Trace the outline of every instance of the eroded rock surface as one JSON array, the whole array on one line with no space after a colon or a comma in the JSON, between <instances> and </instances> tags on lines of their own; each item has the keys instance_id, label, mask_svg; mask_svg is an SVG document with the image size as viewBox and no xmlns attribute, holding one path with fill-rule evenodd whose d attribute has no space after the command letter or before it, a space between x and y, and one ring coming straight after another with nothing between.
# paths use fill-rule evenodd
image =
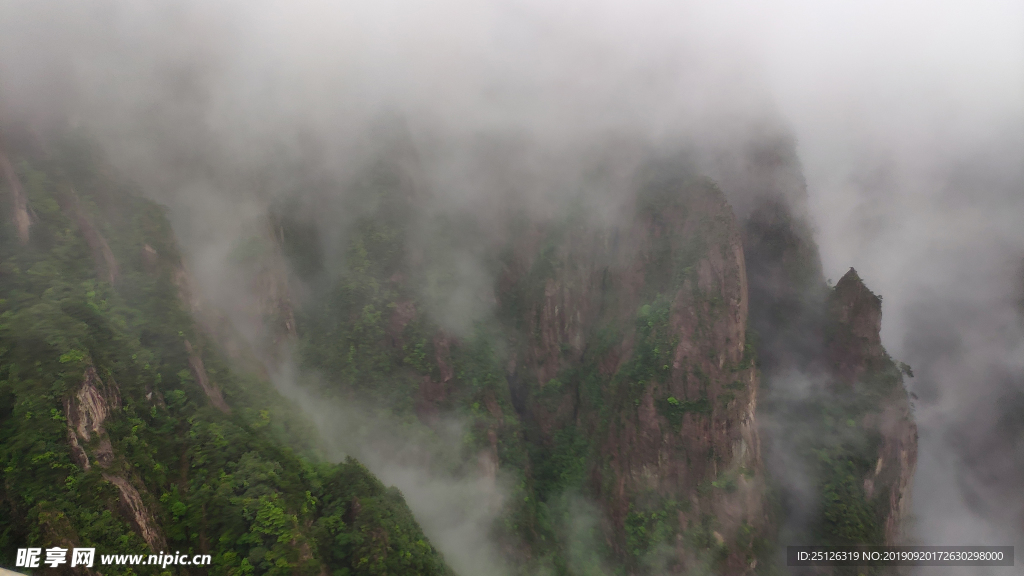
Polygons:
<instances>
[{"instance_id":1,"label":"eroded rock surface","mask_svg":"<svg viewBox=\"0 0 1024 576\"><path fill-rule=\"evenodd\" d=\"M147 508L139 491L127 478L126 474L115 465L116 456L104 425L121 407L120 392L117 385L110 378L106 384L100 379L94 367L89 366L85 371L81 385L75 393L64 401L65 415L68 427L68 437L73 461L87 472L91 467L90 460L103 468L102 477L118 488L122 511L129 520L136 531L154 552L167 551L167 545L152 514Z\"/></svg>"}]
</instances>

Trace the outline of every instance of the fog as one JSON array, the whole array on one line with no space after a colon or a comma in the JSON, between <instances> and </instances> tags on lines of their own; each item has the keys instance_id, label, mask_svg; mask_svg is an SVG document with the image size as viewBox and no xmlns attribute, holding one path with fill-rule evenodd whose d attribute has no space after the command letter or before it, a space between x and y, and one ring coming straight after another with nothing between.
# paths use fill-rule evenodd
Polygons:
<instances>
[{"instance_id":1,"label":"fog","mask_svg":"<svg viewBox=\"0 0 1024 576\"><path fill-rule=\"evenodd\" d=\"M237 242L259 232L267 207L299 176L349 177L374 155L381 118L395 118L413 142L435 213L475 213L483 221L515 204L540 215L586 188L595 213L614 218L617 187L649 150L683 147L705 153L709 171L724 173L723 186L741 217L753 201L728 152L764 131L792 135L808 187L787 183L783 192L812 225L827 276L836 281L851 265L884 300L883 342L892 356L911 365L921 452L913 492L912 541L929 544L1024 544L1024 439L1019 422L1024 404L1024 330L1020 319L1024 264L1024 4L1011 0L925 2L752 0L718 2L475 0L340 2L56 0L0 2L0 119L40 134L68 122L97 136L116 164L167 206L199 290L211 306L225 308L244 333L258 332L258 318L233 305L247 285L223 271ZM487 563L487 543L459 547L458 538L483 520L477 517L452 527L433 506L452 486L411 477L409 469L360 453L383 480L401 487L428 534L458 568ZM459 258L466 297L482 303L449 327L457 332L487 313L487 279L471 252ZM326 216L341 230L352 211L341 198ZM586 180L595 166L611 166L601 183ZM294 172L266 173L266 165L290 166ZM287 388L307 408L317 404ZM1020 567L993 573L1024 573Z\"/></svg>"},{"instance_id":2,"label":"fog","mask_svg":"<svg viewBox=\"0 0 1024 576\"><path fill-rule=\"evenodd\" d=\"M920 438L910 534L914 541L931 544L998 542L1021 546L1024 523L1020 434L1006 422L1019 422L1020 393L1024 388L1024 336L1019 309L1024 242L1024 15L1021 4L987 3L958 7L948 3L924 9L922 5L883 8L881 4L817 16L833 21L833 38L819 43L802 71L789 68L774 75L778 98L797 134L809 191L809 204L827 276L836 279L854 265L871 288L884 296L883 341L891 355L914 366L916 377L906 382L915 399ZM943 569L927 568L920 573L941 574ZM803 31L810 38L821 38L820 32ZM1021 573L1019 567L992 573Z\"/></svg>"}]
</instances>

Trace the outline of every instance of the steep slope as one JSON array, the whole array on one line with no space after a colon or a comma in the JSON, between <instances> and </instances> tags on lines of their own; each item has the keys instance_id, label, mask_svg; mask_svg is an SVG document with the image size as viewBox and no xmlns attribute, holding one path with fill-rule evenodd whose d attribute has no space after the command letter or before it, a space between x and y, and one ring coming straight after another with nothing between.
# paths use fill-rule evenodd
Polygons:
<instances>
[{"instance_id":1,"label":"steep slope","mask_svg":"<svg viewBox=\"0 0 1024 576\"><path fill-rule=\"evenodd\" d=\"M833 288L825 283L816 247L806 225L784 200L768 198L752 212L743 229L750 272L751 323L761 342L759 361L765 381L761 418L769 424L765 456L777 495L774 517L781 530L781 544L816 543L834 544L901 543L909 501L909 489L916 462L917 435L903 378L911 369L888 356L881 343L882 300L867 288L852 268Z\"/></svg>"},{"instance_id":2,"label":"steep slope","mask_svg":"<svg viewBox=\"0 0 1024 576\"><path fill-rule=\"evenodd\" d=\"M612 551L630 570L682 572L706 564L726 573L746 573L754 567L753 539L761 533L761 467L755 413L758 381L746 339L747 303L746 271L738 229L726 199L712 182L686 175L669 175L656 168L639 190L632 221L619 229L597 230L571 221L519 246L508 264L499 293L505 316L513 319L511 377L521 392L520 412L530 447L535 490L541 503L552 502L564 489L579 490L597 500L607 518Z\"/></svg>"},{"instance_id":3,"label":"steep slope","mask_svg":"<svg viewBox=\"0 0 1024 576\"><path fill-rule=\"evenodd\" d=\"M880 338L882 300L865 286L853 268L838 281L829 298L830 324L826 328L827 353L835 378L832 390L840 400L846 400L845 421L866 437L863 458L868 460L866 469L855 451L849 458L857 471L856 477L863 489L863 498L872 505L872 520L879 525L880 533L872 534L873 528L866 526L860 538L846 532L848 526L840 516L842 510L832 508L847 505L837 493L841 478L830 478L823 496L827 527L826 536L834 535L835 540L872 541L865 536L874 535L874 541L894 544L902 541L904 521L909 509L909 487L916 466L917 430L912 418L908 394L902 384L903 371L909 373L909 368L893 361L883 349ZM875 458L872 468L870 458Z\"/></svg>"},{"instance_id":4,"label":"steep slope","mask_svg":"<svg viewBox=\"0 0 1024 576\"><path fill-rule=\"evenodd\" d=\"M888 357L880 343L881 304L852 271L833 288L827 285L809 228L793 215L785 195L768 196L754 205L741 228L719 187L693 173L684 161L651 163L621 195L629 200L623 213L611 221L596 217L584 203L569 203L547 218L511 211L485 231L473 213L436 215L430 208L429 190L418 189L414 153L386 152L361 175L332 193L359 209L342 237L327 238L308 207L330 203L294 198L277 210L285 252L313 295L296 312L301 364L322 376L322 392L391 413L416 437L441 433L452 415L467 425L460 463L429 455L427 464L503 478L513 488L492 534L521 572L655 574L705 569L718 574L773 573L772 543L778 530L784 543L878 543L899 541L916 454L916 437L899 364ZM450 316L473 315L435 302L452 292L468 307L466 265L481 267L494 283L474 296L494 302L493 313L476 315L474 328L459 330ZM764 472L758 419L767 415L771 475ZM345 254L338 264L326 261L328 253ZM762 371L769 383L765 394L759 392Z\"/></svg>"},{"instance_id":5,"label":"steep slope","mask_svg":"<svg viewBox=\"0 0 1024 576\"><path fill-rule=\"evenodd\" d=\"M437 210L413 150L399 138L350 181L298 177L269 209L262 237L243 239L233 255L250 290L235 299L263 328L243 339L210 313L193 320L201 305L161 210L125 187L88 147L71 141L44 153L5 150L16 182L4 185L12 200L3 217L0 418L0 454L4 461L0 543L5 563L25 543L87 544L119 551L178 549L212 554L216 573L432 574L449 572L400 499L354 460L333 466L318 462L316 433L267 383L265 375L296 362L321 404L365 412L342 440L395 463L478 482L496 510L489 535L516 574L772 574L776 529L782 543L880 543L900 540L917 442L900 366L880 346L881 302L851 270L833 289L825 282L811 233L781 197L761 200L740 225L720 188L680 161L650 163L620 192L621 214L599 216L584 202L566 202L547 215L513 209L484 220L471 211Z\"/></svg>"},{"instance_id":6,"label":"steep slope","mask_svg":"<svg viewBox=\"0 0 1024 576\"><path fill-rule=\"evenodd\" d=\"M449 216L436 224L417 219L424 196L411 189L399 163L385 159L352 185L346 202L373 207L356 218L342 246L347 258L340 272L307 278L315 293L297 313L301 362L323 376L325 393L387 409L401 419L414 414L422 426L437 428L439 416L457 414L472 431L464 439L465 464L491 477L501 474L514 489L495 535L523 571L544 567L568 574L597 570L634 573L681 572L703 566L734 575L753 571L756 551L764 548L760 451L755 419L758 380L747 338L747 287L739 227L724 196L712 182L667 166L652 167L636 191L621 224L601 225L582 206L541 222L510 214L506 233L482 232L468 213L463 221ZM457 334L441 326L430 301L437 286L458 285L458 263L449 256L475 241L480 261L493 276L494 314L479 318L473 330ZM285 254L301 254L301 242L322 242L300 206L280 209ZM583 535L572 528L579 522L579 498L600 518ZM295 269L325 270L323 263L298 262ZM339 249L327 245L312 252L323 254Z\"/></svg>"},{"instance_id":7,"label":"steep slope","mask_svg":"<svg viewBox=\"0 0 1024 576\"><path fill-rule=\"evenodd\" d=\"M212 567L174 567L177 573L246 574L450 574L439 554L428 544L397 490L386 488L355 460L332 466L315 459L315 434L264 379L233 370L189 314L195 302L163 210L124 184L85 141L69 138L40 151L18 146L16 137L2 151L5 182L0 189L10 200L0 212L0 550L0 564L13 567L17 547L95 547L98 554L209 553ZM157 573L155 567L95 566L92 573ZM78 573L66 566L53 572Z\"/></svg>"}]
</instances>

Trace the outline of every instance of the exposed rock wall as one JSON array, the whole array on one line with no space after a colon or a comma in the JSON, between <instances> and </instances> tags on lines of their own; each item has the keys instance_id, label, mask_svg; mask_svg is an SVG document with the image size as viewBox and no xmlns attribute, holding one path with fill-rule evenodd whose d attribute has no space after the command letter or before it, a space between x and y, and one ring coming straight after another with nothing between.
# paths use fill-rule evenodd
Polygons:
<instances>
[{"instance_id":1,"label":"exposed rock wall","mask_svg":"<svg viewBox=\"0 0 1024 576\"><path fill-rule=\"evenodd\" d=\"M884 541L888 544L900 543L904 535L904 521L909 510L910 490L917 459L917 428L913 419L907 394L900 379L900 385L882 398L874 412L865 417L863 425L866 430L878 432L881 437L877 463L873 472L864 479L865 497L871 499L882 490L888 499L882 518ZM855 270L851 268L836 284L829 301L831 325L828 352L837 386L864 386L863 380L874 377L892 362L881 345L882 300L866 287Z\"/></svg>"},{"instance_id":2,"label":"exposed rock wall","mask_svg":"<svg viewBox=\"0 0 1024 576\"><path fill-rule=\"evenodd\" d=\"M904 397L896 397L881 415L879 426L883 439L878 462L871 482L878 482L883 485L888 485L888 505L884 518L884 540L886 544L894 545L904 543L906 536L906 521L910 513L911 487L917 461L917 427L913 420L908 403Z\"/></svg>"},{"instance_id":3,"label":"exposed rock wall","mask_svg":"<svg viewBox=\"0 0 1024 576\"><path fill-rule=\"evenodd\" d=\"M184 343L188 355L188 360L193 376L204 392L207 397L214 406L223 412L231 412L224 399L221 391L209 378L199 351L194 349L191 343L186 339Z\"/></svg>"},{"instance_id":4,"label":"exposed rock wall","mask_svg":"<svg viewBox=\"0 0 1024 576\"><path fill-rule=\"evenodd\" d=\"M882 299L868 289L852 268L832 287L827 285L810 226L781 195L769 194L760 201L744 223L744 240L750 276L751 325L758 335L758 359L765 383L762 420L769 423L765 454L767 467L786 506L778 511L776 530L785 537L778 545L817 542L839 544L899 542L910 500L909 491L916 461L916 431L899 364L889 357L881 344Z\"/></svg>"},{"instance_id":5,"label":"exposed rock wall","mask_svg":"<svg viewBox=\"0 0 1024 576\"><path fill-rule=\"evenodd\" d=\"M0 146L0 168L8 185L11 196L13 212L13 221L20 241L23 245L29 241L29 233L31 225L31 220L28 208L27 196L13 165L4 150Z\"/></svg>"},{"instance_id":6,"label":"exposed rock wall","mask_svg":"<svg viewBox=\"0 0 1024 576\"><path fill-rule=\"evenodd\" d=\"M167 550L167 544L152 514L147 508L140 492L129 479L130 475L119 469L114 451L104 425L121 407L120 393L117 384L110 380L105 384L99 377L94 367L90 366L85 370L82 382L77 391L64 400L64 407L68 428L68 439L71 449L73 461L84 470L89 470L94 462L104 469L101 477L118 488L121 511L154 553Z\"/></svg>"},{"instance_id":7,"label":"exposed rock wall","mask_svg":"<svg viewBox=\"0 0 1024 576\"><path fill-rule=\"evenodd\" d=\"M881 309L881 299L867 288L852 267L837 283L829 299L829 311L832 331L829 335L830 343L828 351L830 362L837 376L844 381L852 383L862 377L871 361L885 355L880 336L882 314Z\"/></svg>"},{"instance_id":8,"label":"exposed rock wall","mask_svg":"<svg viewBox=\"0 0 1024 576\"><path fill-rule=\"evenodd\" d=\"M148 545L153 552L158 553L167 550L167 545L152 514L146 506L138 490L127 480L122 477L104 473L103 478L117 487L120 495L120 503L123 511L130 520L133 527Z\"/></svg>"},{"instance_id":9,"label":"exposed rock wall","mask_svg":"<svg viewBox=\"0 0 1024 576\"><path fill-rule=\"evenodd\" d=\"M594 441L587 462L591 494L601 502L611 523L609 536L618 556L630 557L627 529L641 511L671 502L683 503L673 510L674 537L663 568L675 574L693 568L706 558L684 543L708 515L715 517L714 545L726 551L721 573L740 574L751 572L749 542L737 544L741 527L763 525L760 443L755 419L758 377L753 365L745 358L748 305L746 271L738 228L728 203L714 185L704 181L682 181L659 185L656 208L645 207L641 196L633 223L619 230L597 230L577 225L549 236L545 243L528 234L499 282L508 306L512 298L523 324L512 368L513 380L526 382L528 402L520 409L527 428L535 427L540 445L557 443L556 434L575 426ZM583 382L589 379L601 382L597 389Z\"/></svg>"}]
</instances>

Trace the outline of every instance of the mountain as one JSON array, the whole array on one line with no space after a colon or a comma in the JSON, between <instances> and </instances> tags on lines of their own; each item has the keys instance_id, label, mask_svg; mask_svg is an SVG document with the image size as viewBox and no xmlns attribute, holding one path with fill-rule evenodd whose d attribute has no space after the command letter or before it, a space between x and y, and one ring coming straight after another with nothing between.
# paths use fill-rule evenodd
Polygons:
<instances>
[{"instance_id":1,"label":"mountain","mask_svg":"<svg viewBox=\"0 0 1024 576\"><path fill-rule=\"evenodd\" d=\"M892 543L900 541L916 457L916 432L902 378L910 369L891 359L880 344L881 302L852 270L832 288L826 283L809 228L793 214L786 194L765 195L741 222L723 192L684 156L647 162L622 191L621 212L603 220L584 196L543 214L512 210L483 222L471 212L437 215L414 154L404 151L382 156L351 184L339 183L336 195L351 205L368 207L353 218L341 247L331 245L308 216L325 201L295 199L278 213L284 252L300 258L291 269L311 271L302 285L313 293L296 312L299 364L320 374L323 393L378 407L437 431L444 415L456 414L470 424L462 452L487 478L504 477L514 489L493 535L522 572L551 568L559 574L766 573L779 570L778 543ZM460 291L466 246L472 246L472 261L494 280L477 298L492 303L493 313L478 315L471 329L452 328L452 317L469 314L435 302ZM799 171L793 151L767 158L788 176L772 180L790 187ZM785 388L794 371L814 382L799 398ZM804 493L787 481L786 458L797 461ZM346 253L341 267L309 254ZM581 521L580 500L590 507ZM458 302L472 308L472 297Z\"/></svg>"},{"instance_id":2,"label":"mountain","mask_svg":"<svg viewBox=\"0 0 1024 576\"><path fill-rule=\"evenodd\" d=\"M905 527L909 512L910 488L917 460L917 431L903 377L912 374L910 367L891 358L881 345L882 298L869 290L852 267L833 287L823 279L815 246L805 223L783 203L768 199L751 214L744 231L751 277L751 322L762 343L758 362L766 385L761 414L770 424L768 476L773 479L772 494L782 541L792 544L897 544L905 542Z\"/></svg>"},{"instance_id":3,"label":"mountain","mask_svg":"<svg viewBox=\"0 0 1024 576\"><path fill-rule=\"evenodd\" d=\"M833 286L825 280L810 229L798 214L801 180L792 145L783 139L745 164L753 170L724 189L685 155L651 155L607 197L570 195L539 210L513 201L487 212L439 201L425 156L399 134L348 180L283 166L273 181L288 184L267 203L262 227L230 250L246 289L231 294L229 305L257 320L245 334L207 305L185 267L163 210L130 186L81 138L47 146L8 145L3 165L9 202L3 215L1 445L3 457L2 561L11 564L16 547L86 544L127 553L177 549L212 554L215 573L445 574L453 572L426 538L403 499L355 459L329 464L341 454L364 454L379 476L388 473L381 461L404 466L425 478L470 478L489 501L466 499L452 515L480 513L504 574L783 574L778 549L787 544L900 542L916 457L916 430L902 377L911 370L890 358L880 343L881 301L852 270ZM745 193L741 217L733 208L739 188Z\"/></svg>"},{"instance_id":4,"label":"mountain","mask_svg":"<svg viewBox=\"0 0 1024 576\"><path fill-rule=\"evenodd\" d=\"M211 555L212 567L175 567L181 574L451 574L440 555L427 541L398 491L384 486L354 459L332 465L316 456L315 433L262 376L234 370L209 333L192 318L195 296L163 208L144 198L118 175L84 139L70 137L42 149L12 138L0 151L6 201L0 231L0 551L0 564L14 568L18 547L95 547L97 566L83 572L109 574L158 573L156 567L99 566L99 554L156 554L161 552ZM83 573L66 565L50 572Z\"/></svg>"}]
</instances>

